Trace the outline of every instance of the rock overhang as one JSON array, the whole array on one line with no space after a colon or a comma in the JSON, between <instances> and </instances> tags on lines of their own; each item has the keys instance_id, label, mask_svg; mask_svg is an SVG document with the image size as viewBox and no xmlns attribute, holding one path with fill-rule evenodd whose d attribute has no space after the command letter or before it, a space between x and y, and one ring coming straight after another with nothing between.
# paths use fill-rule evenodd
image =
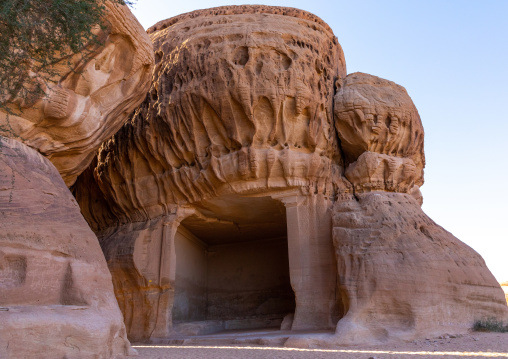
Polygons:
<instances>
[{"instance_id":1,"label":"rock overhang","mask_svg":"<svg viewBox=\"0 0 508 359\"><path fill-rule=\"evenodd\" d=\"M331 31L314 17L300 10L250 6L197 10L156 24L149 32L155 45L156 69L148 97L114 139L105 143L85 183L93 183L112 211L103 218L96 217L85 190L78 198L92 223L97 225L113 269L121 265L126 250L133 259L133 267L142 268L148 263L143 253L161 254L158 276L154 274L155 264L127 285L122 280L130 275L127 267L115 276L122 300L130 295L141 303L147 300L143 292L147 279L161 284L149 287L154 299L160 288L159 302L150 306L170 305L162 317L143 319L155 327L154 337L170 336L171 291L175 291L174 268L179 259L172 248L180 225L190 227L203 238L211 235L209 230L225 225L228 207L236 208L238 216L263 207L253 205L256 198L271 197L285 204L291 284L296 297L296 313L290 329L331 329L338 323L336 334L320 344L335 345L388 340L397 336L409 339L429 333L466 329L474 318L490 313L507 314L491 274L478 256L422 213L419 187L423 182L423 128L417 111L404 87L368 74L356 73L346 76L342 51ZM438 288L455 288L435 301L435 291L429 287L411 285L428 282L429 277ZM461 298L474 301L481 281L489 301L477 301L473 308ZM429 301L440 304L433 321L424 319ZM401 267L406 275L405 287L392 280ZM129 302L125 307L131 318L144 316ZM478 279L473 286L463 281L464 275ZM434 270L450 272L450 278L432 274ZM133 328L135 335L147 335L145 328ZM467 260L449 260L463 252ZM448 246L454 246L454 256L447 255ZM231 221L227 235L231 234L235 221ZM383 323L380 332L374 322ZM138 247L129 253L132 242ZM430 270L417 271L419 265ZM276 232L281 226L267 230ZM206 239L210 245L216 238ZM393 291L377 291L382 287Z\"/></svg>"},{"instance_id":2,"label":"rock overhang","mask_svg":"<svg viewBox=\"0 0 508 359\"><path fill-rule=\"evenodd\" d=\"M166 212L166 204L198 203L202 200L229 194L258 195L300 187L305 192L325 193L329 197L336 196L338 183L345 189L348 185L341 180L342 162L333 119L333 97L337 80L345 77L346 71L343 52L331 29L318 17L302 10L265 6L230 6L191 12L160 22L148 30L154 45L156 63L152 85L144 102L135 112L127 125L101 147L94 172L102 191L115 198L122 192L126 202L119 211L135 218L143 217L144 209L149 208L150 215ZM137 198L133 191L139 191L142 182L143 198ZM127 167L118 163L123 160L131 162ZM128 146L129 141L137 142L137 146Z\"/></svg>"}]
</instances>

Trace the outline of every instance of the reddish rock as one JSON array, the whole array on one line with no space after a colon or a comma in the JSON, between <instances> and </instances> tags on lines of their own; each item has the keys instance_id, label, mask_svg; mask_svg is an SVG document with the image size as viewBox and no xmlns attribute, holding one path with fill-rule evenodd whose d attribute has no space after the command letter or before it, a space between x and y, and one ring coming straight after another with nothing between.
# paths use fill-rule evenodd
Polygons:
<instances>
[{"instance_id":1,"label":"reddish rock","mask_svg":"<svg viewBox=\"0 0 508 359\"><path fill-rule=\"evenodd\" d=\"M335 342L349 344L393 340L412 340L416 338L435 337L448 333L461 333L472 327L475 321L493 316L499 320L508 319L508 308L502 291L480 255L434 222L421 210L420 205L411 195L401 193L371 192L357 195L357 200L340 201L335 204L333 210L333 237L337 257L339 280L339 289L345 315L338 323Z\"/></svg>"},{"instance_id":2,"label":"reddish rock","mask_svg":"<svg viewBox=\"0 0 508 359\"><path fill-rule=\"evenodd\" d=\"M0 357L11 358L45 357L60 358L111 358L131 352L121 313L114 296L110 273L97 239L81 215L77 204L54 166L38 152L14 140L0 137L0 234Z\"/></svg>"},{"instance_id":3,"label":"reddish rock","mask_svg":"<svg viewBox=\"0 0 508 359\"><path fill-rule=\"evenodd\" d=\"M149 30L155 49L156 65L149 95L122 129L101 147L93 164L78 180L73 189L84 215L97 234L107 258L130 338L154 341L227 329L240 329L276 326L290 330L337 330L317 341L300 336L291 338L287 345L335 345L415 338L469 330L476 320L492 316L503 318L508 314L502 292L479 255L429 219L420 209L424 167L423 128L417 110L403 87L372 75L357 73L345 76L345 62L340 46L330 29L317 17L296 9L255 6L235 6L196 11L158 23Z\"/></svg>"}]
</instances>

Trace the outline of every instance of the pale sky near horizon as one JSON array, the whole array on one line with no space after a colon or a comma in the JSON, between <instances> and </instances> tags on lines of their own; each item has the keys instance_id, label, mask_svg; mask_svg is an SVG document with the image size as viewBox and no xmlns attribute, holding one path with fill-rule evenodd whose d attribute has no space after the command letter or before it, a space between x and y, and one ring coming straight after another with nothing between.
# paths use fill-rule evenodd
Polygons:
<instances>
[{"instance_id":1,"label":"pale sky near horizon","mask_svg":"<svg viewBox=\"0 0 508 359\"><path fill-rule=\"evenodd\" d=\"M419 111L425 130L425 146L426 160L423 210L437 223L481 254L495 277L500 281L508 281L508 191L503 186L508 182L508 20L508 1L438 0L413 1L399 0L308 1L266 0L257 4L295 7L314 13L330 25L344 50L348 73L359 71L369 73L395 82L405 87ZM138 0L132 11L146 29L159 21L182 13L199 9L227 5L241 5L249 2L226 0L188 0L184 1Z\"/></svg>"}]
</instances>

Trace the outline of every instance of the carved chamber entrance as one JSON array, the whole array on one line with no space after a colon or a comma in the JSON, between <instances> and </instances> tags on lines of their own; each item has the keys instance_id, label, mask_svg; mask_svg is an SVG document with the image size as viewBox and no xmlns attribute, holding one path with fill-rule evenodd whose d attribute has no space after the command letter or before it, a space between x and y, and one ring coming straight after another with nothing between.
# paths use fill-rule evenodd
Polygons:
<instances>
[{"instance_id":1,"label":"carved chamber entrance","mask_svg":"<svg viewBox=\"0 0 508 359\"><path fill-rule=\"evenodd\" d=\"M176 265L172 317L173 328L176 332L199 335L225 330L268 328L280 327L283 317L295 312L295 296L290 283L286 213L286 209L282 203L269 197L252 197L226 196L208 201L197 207L199 214L194 214L182 221L175 236Z\"/></svg>"}]
</instances>

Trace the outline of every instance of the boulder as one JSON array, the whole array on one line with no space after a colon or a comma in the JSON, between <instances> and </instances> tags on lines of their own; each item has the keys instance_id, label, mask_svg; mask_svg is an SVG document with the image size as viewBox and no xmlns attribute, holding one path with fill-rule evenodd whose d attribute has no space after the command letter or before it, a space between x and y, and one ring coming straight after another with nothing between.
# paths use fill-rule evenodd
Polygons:
<instances>
[{"instance_id":1,"label":"boulder","mask_svg":"<svg viewBox=\"0 0 508 359\"><path fill-rule=\"evenodd\" d=\"M0 235L0 357L13 358L113 358L133 353L126 335L123 318L114 295L110 273L96 237L80 214L79 207L53 164L35 150L15 140L0 137Z\"/></svg>"},{"instance_id":2,"label":"boulder","mask_svg":"<svg viewBox=\"0 0 508 359\"><path fill-rule=\"evenodd\" d=\"M426 164L423 150L424 132L418 111L404 88L394 82L371 75L357 72L348 75L343 81L339 81L338 88L334 98L334 106L335 124L345 156L346 164L354 163L364 152L369 152L404 158L410 158L416 167L418 186L423 183L423 168Z\"/></svg>"}]
</instances>

